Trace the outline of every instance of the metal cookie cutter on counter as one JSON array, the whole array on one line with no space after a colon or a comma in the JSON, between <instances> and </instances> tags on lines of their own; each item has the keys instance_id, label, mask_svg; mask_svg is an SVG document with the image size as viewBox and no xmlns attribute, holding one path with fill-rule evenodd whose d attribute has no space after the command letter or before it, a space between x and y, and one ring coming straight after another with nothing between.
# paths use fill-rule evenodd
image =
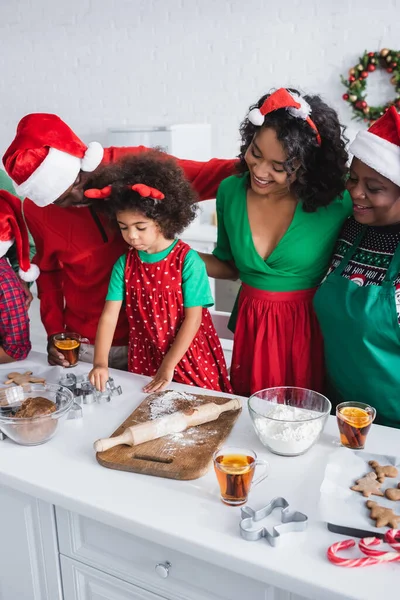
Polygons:
<instances>
[{"instance_id":1,"label":"metal cookie cutter on counter","mask_svg":"<svg viewBox=\"0 0 400 600\"><path fill-rule=\"evenodd\" d=\"M91 404L96 402L100 404L111 402L111 396L123 394L121 386L116 386L113 378L108 378L106 391L102 392L97 391L88 379L86 375L76 375L72 373L67 373L60 378L58 382L61 386L67 387L74 395L75 401L68 418L78 418L83 416L82 409L82 404Z\"/></svg>"},{"instance_id":2,"label":"metal cookie cutter on counter","mask_svg":"<svg viewBox=\"0 0 400 600\"><path fill-rule=\"evenodd\" d=\"M288 502L282 497L276 497L264 507L262 509L255 511L247 505L241 509L240 533L243 538L248 541L255 541L265 537L270 544L275 547L280 543L282 535L286 533L306 531L308 523L308 517L304 514L298 511L290 512ZM276 508L281 508L281 524L273 526L272 533L265 527L255 528L254 524L270 515Z\"/></svg>"}]
</instances>

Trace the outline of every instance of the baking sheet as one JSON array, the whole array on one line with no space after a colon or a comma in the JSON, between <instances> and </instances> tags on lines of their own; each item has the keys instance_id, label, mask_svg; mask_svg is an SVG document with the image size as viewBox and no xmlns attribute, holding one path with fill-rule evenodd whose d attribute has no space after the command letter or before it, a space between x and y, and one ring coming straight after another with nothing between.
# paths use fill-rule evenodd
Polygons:
<instances>
[{"instance_id":1,"label":"baking sheet","mask_svg":"<svg viewBox=\"0 0 400 600\"><path fill-rule=\"evenodd\" d=\"M321 494L319 508L321 518L332 525L354 530L353 529L382 534L389 529L387 527L375 528L375 521L370 519L370 511L365 504L369 500L375 501L380 505L393 509L396 514L400 515L400 502L391 501L385 497L373 496L366 498L359 492L354 491L349 488L355 485L356 481L372 470L368 462L373 459L383 465L392 465L398 467L399 475L395 478L386 478L381 487L383 492L388 488L395 488L400 480L400 457L372 454L362 451L354 451L344 448L340 448L331 454L330 458L325 470L325 475L320 490Z\"/></svg>"}]
</instances>

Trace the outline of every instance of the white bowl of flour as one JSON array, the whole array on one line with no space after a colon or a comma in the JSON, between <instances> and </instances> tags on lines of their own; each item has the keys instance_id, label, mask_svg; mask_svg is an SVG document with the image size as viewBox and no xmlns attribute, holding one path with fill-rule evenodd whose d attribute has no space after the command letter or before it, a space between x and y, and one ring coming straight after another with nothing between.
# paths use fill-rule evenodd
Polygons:
<instances>
[{"instance_id":1,"label":"white bowl of flour","mask_svg":"<svg viewBox=\"0 0 400 600\"><path fill-rule=\"evenodd\" d=\"M292 387L278 387L258 391L248 399L248 407L254 428L262 444L272 452L284 456L297 456L303 454L317 442L323 430L331 409L331 402L323 395L308 389Z\"/></svg>"}]
</instances>

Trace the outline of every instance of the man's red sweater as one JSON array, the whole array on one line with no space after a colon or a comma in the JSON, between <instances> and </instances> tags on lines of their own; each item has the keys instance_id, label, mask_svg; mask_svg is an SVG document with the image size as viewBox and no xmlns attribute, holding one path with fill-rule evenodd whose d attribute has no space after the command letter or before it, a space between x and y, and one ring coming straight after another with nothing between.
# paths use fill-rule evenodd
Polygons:
<instances>
[{"instance_id":1,"label":"man's red sweater","mask_svg":"<svg viewBox=\"0 0 400 600\"><path fill-rule=\"evenodd\" d=\"M94 343L98 322L103 309L112 268L117 259L126 251L126 245L119 231L113 230L103 216L98 215L88 207L59 208L53 204L41 209L30 200L26 199L23 206L27 225L33 236L36 246L36 255L34 261L39 267L42 273L37 281L41 315L47 334L51 335L66 329L77 333ZM220 182L234 172L236 160L226 160L212 159L206 163L187 160L177 160L201 200L214 198ZM104 152L103 164L113 162L126 155L141 152L148 149L141 146L128 148L106 148ZM113 345L126 345L128 341L128 325L125 311L121 311L114 338Z\"/></svg>"}]
</instances>

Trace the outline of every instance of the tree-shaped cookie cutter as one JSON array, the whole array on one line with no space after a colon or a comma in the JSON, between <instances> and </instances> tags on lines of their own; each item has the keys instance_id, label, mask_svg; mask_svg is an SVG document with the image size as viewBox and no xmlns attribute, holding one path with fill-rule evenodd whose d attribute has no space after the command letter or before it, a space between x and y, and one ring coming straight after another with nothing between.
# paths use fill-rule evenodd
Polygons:
<instances>
[{"instance_id":1,"label":"tree-shaped cookie cutter","mask_svg":"<svg viewBox=\"0 0 400 600\"><path fill-rule=\"evenodd\" d=\"M264 537L274 547L280 543L282 534L288 533L305 531L308 524L308 516L298 511L292 512L289 511L289 503L282 497L276 497L264 507L259 510L255 511L247 505L241 509L240 533L243 538L248 541L256 541ZM272 513L277 508L281 508L281 524L273 526L272 533L265 527L261 527L255 530L254 524L262 520Z\"/></svg>"}]
</instances>

